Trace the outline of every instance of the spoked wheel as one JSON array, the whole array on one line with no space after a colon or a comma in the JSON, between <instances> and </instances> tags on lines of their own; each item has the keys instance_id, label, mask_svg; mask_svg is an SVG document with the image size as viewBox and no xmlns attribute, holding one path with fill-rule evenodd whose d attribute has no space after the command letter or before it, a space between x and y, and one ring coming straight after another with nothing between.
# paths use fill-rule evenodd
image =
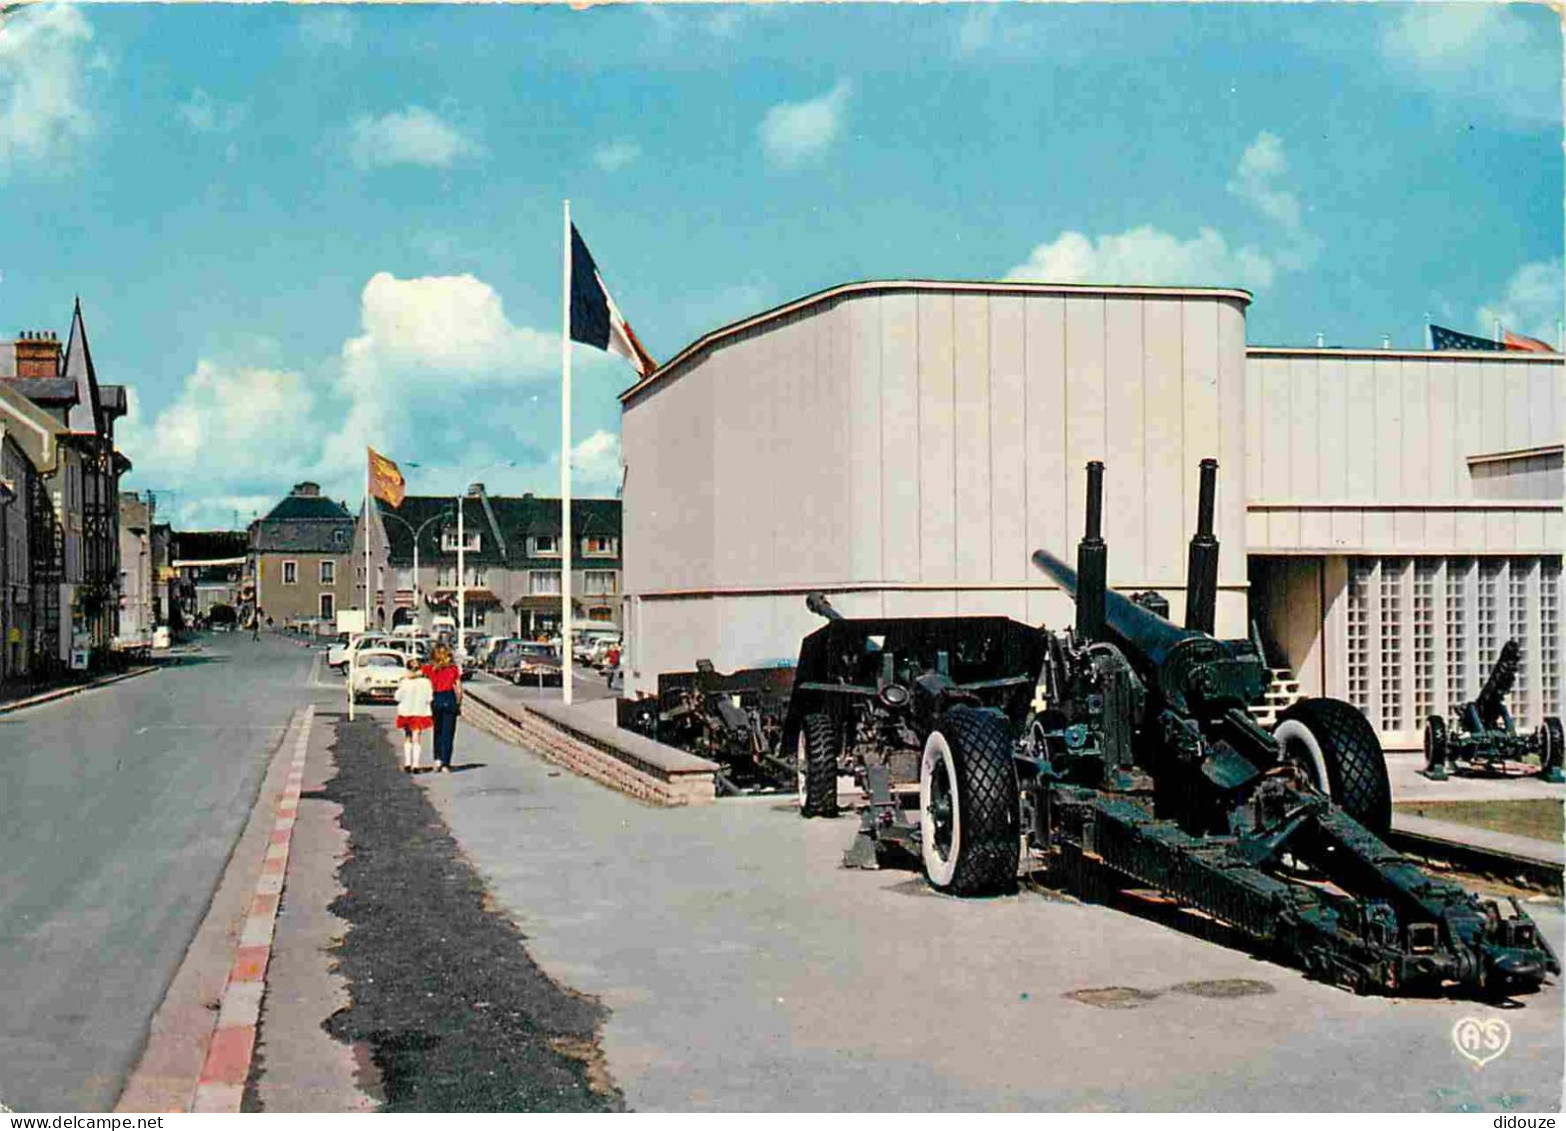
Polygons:
<instances>
[{"instance_id":1,"label":"spoked wheel","mask_svg":"<svg viewBox=\"0 0 1566 1131\"><path fill-rule=\"evenodd\" d=\"M1347 702L1327 698L1303 699L1285 711L1273 734L1283 745L1284 756L1302 767L1314 784L1348 815L1377 836L1385 835L1391 825L1391 796L1385 758L1373 728L1360 711Z\"/></svg>"},{"instance_id":2,"label":"spoked wheel","mask_svg":"<svg viewBox=\"0 0 1566 1131\"><path fill-rule=\"evenodd\" d=\"M1559 717L1549 716L1543 720L1541 727L1541 764L1540 777L1547 781L1559 783L1563 780L1562 764L1566 754L1566 731Z\"/></svg>"},{"instance_id":3,"label":"spoked wheel","mask_svg":"<svg viewBox=\"0 0 1566 1131\"><path fill-rule=\"evenodd\" d=\"M831 715L825 712L817 712L806 716L801 723L796 752L797 784L801 816L806 817L835 817L838 813L837 785L840 735Z\"/></svg>"},{"instance_id":4,"label":"spoked wheel","mask_svg":"<svg viewBox=\"0 0 1566 1131\"><path fill-rule=\"evenodd\" d=\"M920 812L921 856L931 886L954 895L978 895L1004 890L1015 882L1020 853L1018 788L1009 723L998 711L959 706L947 712L925 743L920 770Z\"/></svg>"}]
</instances>

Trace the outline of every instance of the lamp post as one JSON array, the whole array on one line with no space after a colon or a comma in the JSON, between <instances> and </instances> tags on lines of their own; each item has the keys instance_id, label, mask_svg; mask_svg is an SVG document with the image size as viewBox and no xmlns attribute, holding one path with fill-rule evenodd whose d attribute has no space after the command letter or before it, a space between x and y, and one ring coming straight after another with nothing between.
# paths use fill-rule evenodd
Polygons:
<instances>
[{"instance_id":1,"label":"lamp post","mask_svg":"<svg viewBox=\"0 0 1566 1131\"><path fill-rule=\"evenodd\" d=\"M486 464L463 478L462 493L457 496L457 597L458 601L456 658L459 664L466 659L466 606L465 541L464 504L468 491L468 486L475 482L481 473L500 467L516 467L515 460L505 460Z\"/></svg>"},{"instance_id":2,"label":"lamp post","mask_svg":"<svg viewBox=\"0 0 1566 1131\"><path fill-rule=\"evenodd\" d=\"M413 587L415 608L417 609L420 597L419 580L419 540L424 529L433 523L451 517L451 512L441 512L426 520L416 528L411 523L397 515L378 511L382 517L394 519L410 531L413 541Z\"/></svg>"}]
</instances>

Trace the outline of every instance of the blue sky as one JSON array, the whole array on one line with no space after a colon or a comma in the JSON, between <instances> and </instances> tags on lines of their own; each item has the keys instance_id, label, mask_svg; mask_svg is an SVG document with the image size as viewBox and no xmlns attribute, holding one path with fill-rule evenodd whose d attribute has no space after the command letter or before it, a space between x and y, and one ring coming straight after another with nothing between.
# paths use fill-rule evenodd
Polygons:
<instances>
[{"instance_id":1,"label":"blue sky","mask_svg":"<svg viewBox=\"0 0 1566 1131\"><path fill-rule=\"evenodd\" d=\"M159 489L180 525L226 525L265 510L295 480L312 476L357 506L366 441L407 463L413 491L447 491L481 465L492 491L557 489L560 200L566 197L620 307L659 359L719 324L848 279L903 276L1246 286L1255 292L1248 339L1263 344L1423 345L1424 319L1487 335L1495 322L1554 341L1562 303L1561 30L1542 5L1009 4L535 7L49 6L14 12L0 30L0 330L66 328L73 295L81 294L100 378L132 386L135 409L120 438L136 467L126 486ZM624 361L577 347L576 462L584 489L611 490L618 479L617 393L631 378Z\"/></svg>"}]
</instances>

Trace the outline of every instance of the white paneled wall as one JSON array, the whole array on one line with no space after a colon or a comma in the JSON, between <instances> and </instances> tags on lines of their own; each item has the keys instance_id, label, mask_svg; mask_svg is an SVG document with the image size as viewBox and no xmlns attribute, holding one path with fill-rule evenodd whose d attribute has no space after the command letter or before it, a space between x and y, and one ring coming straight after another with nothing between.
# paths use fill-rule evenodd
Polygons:
<instances>
[{"instance_id":1,"label":"white paneled wall","mask_svg":"<svg viewBox=\"0 0 1566 1131\"><path fill-rule=\"evenodd\" d=\"M1028 561L1036 547L1069 557L1082 530L1086 461L1104 459L1111 584L1165 591L1177 617L1183 614L1186 543L1194 526L1199 460L1219 458L1220 632L1245 632L1244 464L1246 375L1243 292L990 285L889 283L842 287L700 342L624 399L626 592L640 597L641 667L627 687L650 687L659 671L689 668L699 657L729 668L790 655L815 621L803 610L803 592L820 587L863 616L997 612L1033 621L1067 622L1072 607ZM699 605L703 630L683 620Z\"/></svg>"}]
</instances>

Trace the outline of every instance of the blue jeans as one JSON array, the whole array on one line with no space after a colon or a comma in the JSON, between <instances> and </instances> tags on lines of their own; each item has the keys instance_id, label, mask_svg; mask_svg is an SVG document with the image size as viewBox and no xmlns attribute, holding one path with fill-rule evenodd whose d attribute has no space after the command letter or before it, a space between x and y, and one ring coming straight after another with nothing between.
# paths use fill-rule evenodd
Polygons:
<instances>
[{"instance_id":1,"label":"blue jeans","mask_svg":"<svg viewBox=\"0 0 1566 1131\"><path fill-rule=\"evenodd\" d=\"M432 702L434 757L438 765L449 767L452 758L454 738L458 714L457 696L454 691L435 692Z\"/></svg>"}]
</instances>

